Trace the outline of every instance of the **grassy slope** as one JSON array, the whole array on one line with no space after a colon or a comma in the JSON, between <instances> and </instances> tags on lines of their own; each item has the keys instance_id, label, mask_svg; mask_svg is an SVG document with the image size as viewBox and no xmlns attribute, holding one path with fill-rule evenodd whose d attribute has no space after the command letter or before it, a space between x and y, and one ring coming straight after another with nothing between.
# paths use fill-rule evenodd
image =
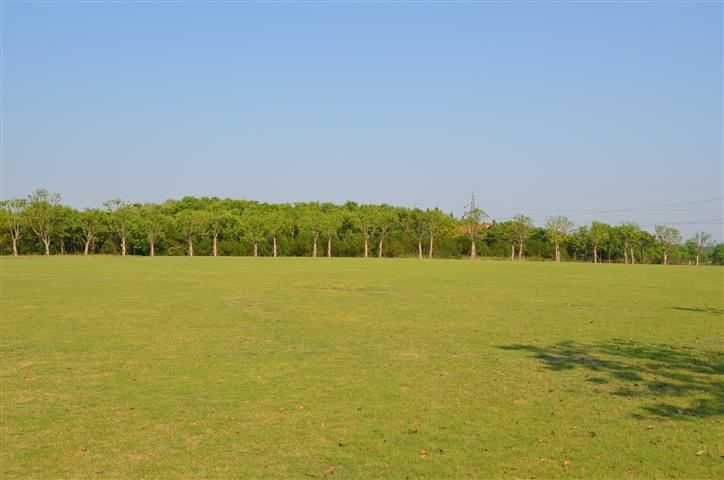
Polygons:
<instances>
[{"instance_id":1,"label":"grassy slope","mask_svg":"<svg viewBox=\"0 0 724 480\"><path fill-rule=\"evenodd\" d=\"M157 476L323 477L326 468L336 466L335 478L451 477L715 477L722 474L721 450L724 374L721 354L723 269L719 268L411 260L196 258L55 258L2 259L1 379L2 383L2 478L36 476L126 477Z\"/></svg>"}]
</instances>

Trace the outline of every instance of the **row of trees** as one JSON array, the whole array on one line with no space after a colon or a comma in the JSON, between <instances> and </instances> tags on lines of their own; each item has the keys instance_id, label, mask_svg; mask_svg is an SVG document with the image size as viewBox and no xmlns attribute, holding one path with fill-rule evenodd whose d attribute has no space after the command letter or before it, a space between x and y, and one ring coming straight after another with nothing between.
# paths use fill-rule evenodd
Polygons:
<instances>
[{"instance_id":1,"label":"row of trees","mask_svg":"<svg viewBox=\"0 0 724 480\"><path fill-rule=\"evenodd\" d=\"M240 200L187 197L158 204L133 204L118 200L106 201L103 209L76 210L61 203L61 196L40 189L23 199L4 200L0 205L3 233L0 248L3 254L99 253L129 255L266 255L319 256L323 247L325 256L391 256L446 257L509 256L514 261L520 261L527 255L535 258L570 259L579 261L637 263L724 263L724 244L710 244L710 235L701 231L683 244L677 229L658 225L651 234L630 221L614 227L598 221L578 228L565 216L549 217L543 227L536 227L532 219L521 214L506 222L488 222L486 213L472 200L460 219L436 209L403 208L386 205L361 205L351 202L341 205L322 203L269 204Z\"/></svg>"}]
</instances>

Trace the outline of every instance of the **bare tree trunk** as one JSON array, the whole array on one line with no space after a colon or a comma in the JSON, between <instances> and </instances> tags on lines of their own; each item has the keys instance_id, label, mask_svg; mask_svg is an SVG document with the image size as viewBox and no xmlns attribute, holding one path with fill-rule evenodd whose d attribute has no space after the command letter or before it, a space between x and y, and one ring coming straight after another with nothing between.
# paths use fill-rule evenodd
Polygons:
<instances>
[{"instance_id":1,"label":"bare tree trunk","mask_svg":"<svg viewBox=\"0 0 724 480\"><path fill-rule=\"evenodd\" d=\"M378 252L378 258L382 258L383 248L383 238L380 238Z\"/></svg>"},{"instance_id":2,"label":"bare tree trunk","mask_svg":"<svg viewBox=\"0 0 724 480\"><path fill-rule=\"evenodd\" d=\"M524 244L522 240L519 245L518 256L518 260L522 260L523 258L523 250Z\"/></svg>"},{"instance_id":3,"label":"bare tree trunk","mask_svg":"<svg viewBox=\"0 0 724 480\"><path fill-rule=\"evenodd\" d=\"M48 237L47 239L43 239L43 241L45 248L45 255L48 256L50 255L50 240Z\"/></svg>"},{"instance_id":4,"label":"bare tree trunk","mask_svg":"<svg viewBox=\"0 0 724 480\"><path fill-rule=\"evenodd\" d=\"M327 257L330 258L332 257L332 235L328 236L327 253Z\"/></svg>"},{"instance_id":5,"label":"bare tree trunk","mask_svg":"<svg viewBox=\"0 0 724 480\"><path fill-rule=\"evenodd\" d=\"M593 247L593 263L600 263L598 262L597 249L597 245L594 244Z\"/></svg>"},{"instance_id":6,"label":"bare tree trunk","mask_svg":"<svg viewBox=\"0 0 724 480\"><path fill-rule=\"evenodd\" d=\"M150 243L150 256L153 257L155 256L155 243L156 242L152 241Z\"/></svg>"},{"instance_id":7,"label":"bare tree trunk","mask_svg":"<svg viewBox=\"0 0 724 480\"><path fill-rule=\"evenodd\" d=\"M556 243L555 246L555 260L556 262L560 262L561 257L560 256L560 247L558 243Z\"/></svg>"},{"instance_id":8,"label":"bare tree trunk","mask_svg":"<svg viewBox=\"0 0 724 480\"><path fill-rule=\"evenodd\" d=\"M216 257L218 256L218 236L219 235L215 234L213 236L213 256Z\"/></svg>"},{"instance_id":9,"label":"bare tree trunk","mask_svg":"<svg viewBox=\"0 0 724 480\"><path fill-rule=\"evenodd\" d=\"M472 240L471 245L471 252L470 256L471 260L475 260L477 257L476 245L475 240Z\"/></svg>"},{"instance_id":10,"label":"bare tree trunk","mask_svg":"<svg viewBox=\"0 0 724 480\"><path fill-rule=\"evenodd\" d=\"M515 261L515 244L512 244L511 247L511 261Z\"/></svg>"},{"instance_id":11,"label":"bare tree trunk","mask_svg":"<svg viewBox=\"0 0 724 480\"><path fill-rule=\"evenodd\" d=\"M700 263L700 256L698 253L696 256L696 266L699 266L700 265L699 261Z\"/></svg>"},{"instance_id":12,"label":"bare tree trunk","mask_svg":"<svg viewBox=\"0 0 724 480\"><path fill-rule=\"evenodd\" d=\"M430 236L428 255L428 259L432 259L433 257L433 252L434 242L433 235Z\"/></svg>"},{"instance_id":13,"label":"bare tree trunk","mask_svg":"<svg viewBox=\"0 0 724 480\"><path fill-rule=\"evenodd\" d=\"M12 244L13 256L18 256L17 239L14 235L12 238Z\"/></svg>"},{"instance_id":14,"label":"bare tree trunk","mask_svg":"<svg viewBox=\"0 0 724 480\"><path fill-rule=\"evenodd\" d=\"M364 258L368 258L369 246L369 240L367 235L365 235L364 240Z\"/></svg>"},{"instance_id":15,"label":"bare tree trunk","mask_svg":"<svg viewBox=\"0 0 724 480\"><path fill-rule=\"evenodd\" d=\"M422 245L422 241L420 240L418 240L418 255L419 259L421 259L423 258Z\"/></svg>"},{"instance_id":16,"label":"bare tree trunk","mask_svg":"<svg viewBox=\"0 0 724 480\"><path fill-rule=\"evenodd\" d=\"M273 236L273 257L277 258L277 241L276 236Z\"/></svg>"},{"instance_id":17,"label":"bare tree trunk","mask_svg":"<svg viewBox=\"0 0 724 480\"><path fill-rule=\"evenodd\" d=\"M188 240L188 256L192 257L193 255L194 257L193 244L192 240L190 237Z\"/></svg>"},{"instance_id":18,"label":"bare tree trunk","mask_svg":"<svg viewBox=\"0 0 724 480\"><path fill-rule=\"evenodd\" d=\"M624 245L623 251L624 249L624 254L625 264L628 264L628 250L626 245Z\"/></svg>"},{"instance_id":19,"label":"bare tree trunk","mask_svg":"<svg viewBox=\"0 0 724 480\"><path fill-rule=\"evenodd\" d=\"M317 257L317 236L314 236L313 241L313 248L312 257Z\"/></svg>"},{"instance_id":20,"label":"bare tree trunk","mask_svg":"<svg viewBox=\"0 0 724 480\"><path fill-rule=\"evenodd\" d=\"M86 257L89 253L90 243L91 239L87 238L84 247L84 254Z\"/></svg>"},{"instance_id":21,"label":"bare tree trunk","mask_svg":"<svg viewBox=\"0 0 724 480\"><path fill-rule=\"evenodd\" d=\"M122 252L122 256L126 256L127 254L126 242L126 238L125 235L121 237L121 244Z\"/></svg>"},{"instance_id":22,"label":"bare tree trunk","mask_svg":"<svg viewBox=\"0 0 724 480\"><path fill-rule=\"evenodd\" d=\"M254 244L253 255L254 257L258 257L258 244L255 240Z\"/></svg>"},{"instance_id":23,"label":"bare tree trunk","mask_svg":"<svg viewBox=\"0 0 724 480\"><path fill-rule=\"evenodd\" d=\"M64 247L64 241L62 238L60 241L60 251L61 255L63 255L65 254Z\"/></svg>"},{"instance_id":24,"label":"bare tree trunk","mask_svg":"<svg viewBox=\"0 0 724 480\"><path fill-rule=\"evenodd\" d=\"M668 256L666 251L664 251L663 260L663 264L666 265L667 265L668 260Z\"/></svg>"},{"instance_id":25,"label":"bare tree trunk","mask_svg":"<svg viewBox=\"0 0 724 480\"><path fill-rule=\"evenodd\" d=\"M634 249L632 248L630 248L630 252L631 262L632 265L635 264Z\"/></svg>"}]
</instances>

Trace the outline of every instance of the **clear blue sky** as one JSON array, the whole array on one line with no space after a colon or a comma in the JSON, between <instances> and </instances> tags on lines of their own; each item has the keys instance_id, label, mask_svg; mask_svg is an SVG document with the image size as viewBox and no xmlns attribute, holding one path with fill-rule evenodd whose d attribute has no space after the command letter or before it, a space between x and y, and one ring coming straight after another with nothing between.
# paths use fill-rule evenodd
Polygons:
<instances>
[{"instance_id":1,"label":"clear blue sky","mask_svg":"<svg viewBox=\"0 0 724 480\"><path fill-rule=\"evenodd\" d=\"M521 211L542 224L546 215L567 214L576 222L635 220L650 229L655 222L675 222L685 235L704 228L722 240L722 3L432 3L364 4L122 3L2 2L2 196L24 196L39 186L62 194L65 202L76 207L99 206L103 200L116 197L134 201L156 201L188 195L244 198L276 202L313 200L370 202L439 207L459 214L474 190L480 205L494 218L503 219Z\"/></svg>"}]
</instances>

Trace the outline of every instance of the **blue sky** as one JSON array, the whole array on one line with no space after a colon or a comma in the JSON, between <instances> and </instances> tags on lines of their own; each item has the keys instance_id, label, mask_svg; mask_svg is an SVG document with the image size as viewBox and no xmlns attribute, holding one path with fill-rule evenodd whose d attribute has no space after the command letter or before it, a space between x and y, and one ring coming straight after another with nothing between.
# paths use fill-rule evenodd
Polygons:
<instances>
[{"instance_id":1,"label":"blue sky","mask_svg":"<svg viewBox=\"0 0 724 480\"><path fill-rule=\"evenodd\" d=\"M355 3L122 3L2 2L2 196L24 196L39 186L62 193L65 202L76 207L99 206L103 200L117 197L134 201L156 201L188 195L245 198L267 201L353 201L439 207L459 214L473 191L479 203L493 218L504 219L518 212L530 214L541 225L548 214L567 214L579 224L595 219L616 223L627 218L652 229L654 223L674 223L686 235L705 228L722 240L722 3L716 3Z\"/></svg>"}]
</instances>

